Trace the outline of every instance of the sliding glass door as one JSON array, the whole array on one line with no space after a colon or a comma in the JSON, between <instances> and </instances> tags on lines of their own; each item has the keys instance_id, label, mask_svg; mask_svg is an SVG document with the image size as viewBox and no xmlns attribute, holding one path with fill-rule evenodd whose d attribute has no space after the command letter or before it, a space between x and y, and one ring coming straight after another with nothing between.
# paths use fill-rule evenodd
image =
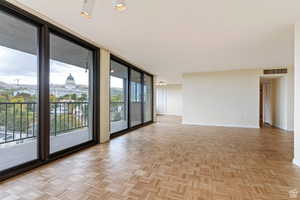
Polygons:
<instances>
[{"instance_id":1,"label":"sliding glass door","mask_svg":"<svg viewBox=\"0 0 300 200\"><path fill-rule=\"evenodd\" d=\"M150 75L144 74L144 86L143 93L144 99L143 103L144 109L143 108L144 114L144 119L143 117L144 122L148 122L152 121L152 117L153 113L152 109L153 99L152 100L153 90L152 86L153 84L152 77Z\"/></svg>"},{"instance_id":2,"label":"sliding glass door","mask_svg":"<svg viewBox=\"0 0 300 200\"><path fill-rule=\"evenodd\" d=\"M93 70L93 53L92 51L50 32L50 100L50 153L52 153L66 149L88 141L92 140L92 116L93 110L91 101L93 98L92 90L93 86L91 82Z\"/></svg>"},{"instance_id":3,"label":"sliding glass door","mask_svg":"<svg viewBox=\"0 0 300 200\"><path fill-rule=\"evenodd\" d=\"M110 88L110 121L111 119L110 127L111 133L115 133L124 130L128 128L128 68L125 66L117 62L113 61L111 61L111 65Z\"/></svg>"},{"instance_id":4,"label":"sliding glass door","mask_svg":"<svg viewBox=\"0 0 300 200\"><path fill-rule=\"evenodd\" d=\"M99 121L99 88L99 48L47 22L20 9L5 1L0 1L0 156L0 181L24 171L46 163L61 156L71 153L76 150L96 144L99 140L98 134L99 126L95 121Z\"/></svg>"},{"instance_id":5,"label":"sliding glass door","mask_svg":"<svg viewBox=\"0 0 300 200\"><path fill-rule=\"evenodd\" d=\"M38 136L38 99L39 95L38 78L38 28L35 26L12 16L0 10L0 156L0 171L34 160L38 158L37 144Z\"/></svg>"},{"instance_id":6,"label":"sliding glass door","mask_svg":"<svg viewBox=\"0 0 300 200\"><path fill-rule=\"evenodd\" d=\"M142 122L142 73L132 69L130 72L130 127L133 127L141 124Z\"/></svg>"},{"instance_id":7,"label":"sliding glass door","mask_svg":"<svg viewBox=\"0 0 300 200\"><path fill-rule=\"evenodd\" d=\"M112 55L111 63L110 82L110 130L112 135L119 135L127 131L153 121L153 101L152 97L153 91L153 76L141 70L140 70L124 61Z\"/></svg>"}]
</instances>

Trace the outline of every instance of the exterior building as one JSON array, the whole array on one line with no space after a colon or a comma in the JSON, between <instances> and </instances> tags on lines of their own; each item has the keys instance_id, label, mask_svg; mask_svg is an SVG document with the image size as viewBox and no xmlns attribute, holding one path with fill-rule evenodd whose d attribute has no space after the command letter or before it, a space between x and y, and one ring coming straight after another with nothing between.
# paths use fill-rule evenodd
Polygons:
<instances>
[{"instance_id":1,"label":"exterior building","mask_svg":"<svg viewBox=\"0 0 300 200\"><path fill-rule=\"evenodd\" d=\"M66 95L74 94L78 97L83 96L88 96L88 86L84 85L76 85L75 78L71 75L73 74L69 74L69 76L67 77L64 85L55 84L51 84L50 87L50 94L57 97L62 97ZM0 95L2 91L10 89L13 93L13 97L19 94L29 94L33 96L37 94L38 93L36 85L32 85L14 84L8 84L1 82L0 87Z\"/></svg>"},{"instance_id":2,"label":"exterior building","mask_svg":"<svg viewBox=\"0 0 300 200\"><path fill-rule=\"evenodd\" d=\"M57 97L60 97L71 94L76 94L76 96L80 96L84 95L88 96L88 86L82 85L76 85L76 83L74 78L71 73L67 78L65 82L65 85L60 85L56 84L50 85L50 94Z\"/></svg>"}]
</instances>

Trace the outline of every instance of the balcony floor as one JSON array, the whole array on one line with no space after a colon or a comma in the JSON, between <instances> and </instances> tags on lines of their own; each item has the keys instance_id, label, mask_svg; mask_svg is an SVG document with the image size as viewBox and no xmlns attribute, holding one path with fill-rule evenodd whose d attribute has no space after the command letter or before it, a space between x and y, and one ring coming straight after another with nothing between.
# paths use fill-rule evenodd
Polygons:
<instances>
[{"instance_id":1,"label":"balcony floor","mask_svg":"<svg viewBox=\"0 0 300 200\"><path fill-rule=\"evenodd\" d=\"M128 126L128 122L124 120L119 120L121 121L115 121L111 122L111 131L109 132L114 133L115 133L119 131L121 131L125 129L127 129ZM133 126L141 124L141 122L139 121L134 121L132 124Z\"/></svg>"},{"instance_id":2,"label":"balcony floor","mask_svg":"<svg viewBox=\"0 0 300 200\"><path fill-rule=\"evenodd\" d=\"M271 128L253 129L214 127L208 127L185 125L178 123L179 119L175 118L159 120L161 122L137 130L112 140L108 143L99 145L93 147L9 180L0 185L0 199L5 200L105 200L182 200L225 200L229 199L250 200L272 200L289 199L289 190L300 190L300 169L292 164L293 133Z\"/></svg>"},{"instance_id":3,"label":"balcony floor","mask_svg":"<svg viewBox=\"0 0 300 200\"><path fill-rule=\"evenodd\" d=\"M128 122L124 120L119 120L121 121L115 121L111 122L111 133L114 133L122 130L127 129L128 125Z\"/></svg>"},{"instance_id":4,"label":"balcony floor","mask_svg":"<svg viewBox=\"0 0 300 200\"><path fill-rule=\"evenodd\" d=\"M13 142L0 145L0 171L7 168L15 166L19 164L33 160L37 158L37 145L36 138L29 139L23 140L23 143L17 142ZM79 129L55 136L51 136L50 145L50 154L85 142L90 140L91 136L87 133L89 133L88 128Z\"/></svg>"}]
</instances>

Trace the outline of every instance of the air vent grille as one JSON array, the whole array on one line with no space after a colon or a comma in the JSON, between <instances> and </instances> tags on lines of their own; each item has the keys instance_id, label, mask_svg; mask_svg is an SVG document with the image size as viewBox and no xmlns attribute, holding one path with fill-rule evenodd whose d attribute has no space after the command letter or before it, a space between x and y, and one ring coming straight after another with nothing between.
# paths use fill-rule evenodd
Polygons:
<instances>
[{"instance_id":1,"label":"air vent grille","mask_svg":"<svg viewBox=\"0 0 300 200\"><path fill-rule=\"evenodd\" d=\"M287 68L284 68L280 69L270 69L264 70L264 74L284 74L288 73L288 69Z\"/></svg>"}]
</instances>

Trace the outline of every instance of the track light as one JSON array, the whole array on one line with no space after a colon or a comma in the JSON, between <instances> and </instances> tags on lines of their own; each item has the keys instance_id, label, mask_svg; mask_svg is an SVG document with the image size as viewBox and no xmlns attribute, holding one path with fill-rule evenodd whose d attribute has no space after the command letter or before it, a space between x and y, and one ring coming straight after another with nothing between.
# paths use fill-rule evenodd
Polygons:
<instances>
[{"instance_id":1,"label":"track light","mask_svg":"<svg viewBox=\"0 0 300 200\"><path fill-rule=\"evenodd\" d=\"M114 0L113 5L114 8L119 11L123 11L126 10L127 7L126 6L125 0Z\"/></svg>"},{"instance_id":2,"label":"track light","mask_svg":"<svg viewBox=\"0 0 300 200\"><path fill-rule=\"evenodd\" d=\"M83 7L81 12L81 16L88 18L91 18L92 13L95 2L95 0L84 0L84 2Z\"/></svg>"}]
</instances>

